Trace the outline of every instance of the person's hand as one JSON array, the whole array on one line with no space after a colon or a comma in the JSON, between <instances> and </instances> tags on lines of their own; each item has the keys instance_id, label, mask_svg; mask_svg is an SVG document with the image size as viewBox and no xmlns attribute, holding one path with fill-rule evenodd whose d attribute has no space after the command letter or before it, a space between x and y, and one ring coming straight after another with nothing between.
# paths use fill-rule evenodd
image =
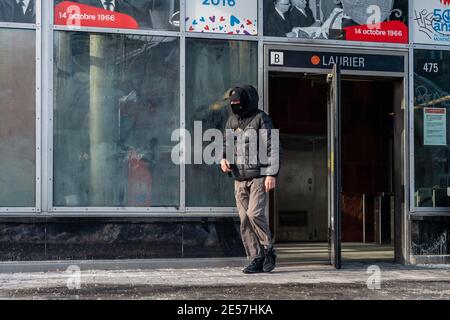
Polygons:
<instances>
[{"instance_id":1,"label":"person's hand","mask_svg":"<svg viewBox=\"0 0 450 320\"><path fill-rule=\"evenodd\" d=\"M267 176L265 179L265 190L266 192L270 192L272 190L276 187L276 178L271 176Z\"/></svg>"},{"instance_id":2,"label":"person's hand","mask_svg":"<svg viewBox=\"0 0 450 320\"><path fill-rule=\"evenodd\" d=\"M230 164L227 159L222 159L221 162L221 168L224 173L227 173L232 171L231 168Z\"/></svg>"}]
</instances>

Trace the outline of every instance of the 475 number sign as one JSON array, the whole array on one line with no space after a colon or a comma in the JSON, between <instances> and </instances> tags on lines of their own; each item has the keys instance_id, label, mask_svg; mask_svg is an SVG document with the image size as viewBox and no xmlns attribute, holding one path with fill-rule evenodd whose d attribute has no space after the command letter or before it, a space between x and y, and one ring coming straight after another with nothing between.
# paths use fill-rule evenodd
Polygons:
<instances>
[{"instance_id":1,"label":"475 number sign","mask_svg":"<svg viewBox=\"0 0 450 320\"><path fill-rule=\"evenodd\" d=\"M416 72L420 75L429 78L438 76L442 75L443 69L442 71L443 67L442 60L434 59L422 59L418 61L418 65L416 65Z\"/></svg>"}]
</instances>

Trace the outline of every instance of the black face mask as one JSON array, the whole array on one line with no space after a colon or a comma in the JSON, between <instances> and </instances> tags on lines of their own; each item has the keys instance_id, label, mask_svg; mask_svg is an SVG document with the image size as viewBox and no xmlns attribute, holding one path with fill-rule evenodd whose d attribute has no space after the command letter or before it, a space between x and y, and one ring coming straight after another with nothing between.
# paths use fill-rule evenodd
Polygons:
<instances>
[{"instance_id":1,"label":"black face mask","mask_svg":"<svg viewBox=\"0 0 450 320\"><path fill-rule=\"evenodd\" d=\"M239 114L243 112L244 109L242 105L240 104L231 104L231 108L233 113L235 114Z\"/></svg>"}]
</instances>

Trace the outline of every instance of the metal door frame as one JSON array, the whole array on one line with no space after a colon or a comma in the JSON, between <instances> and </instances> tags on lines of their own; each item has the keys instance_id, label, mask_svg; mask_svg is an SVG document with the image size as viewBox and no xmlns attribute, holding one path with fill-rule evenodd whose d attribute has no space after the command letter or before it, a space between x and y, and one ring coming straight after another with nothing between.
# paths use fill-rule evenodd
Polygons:
<instances>
[{"instance_id":1,"label":"metal door frame","mask_svg":"<svg viewBox=\"0 0 450 320\"><path fill-rule=\"evenodd\" d=\"M302 45L293 44L265 43L263 48L264 56L263 89L264 94L261 109L270 115L269 94L269 72L275 72L298 73L305 73L325 76L331 72L331 69L301 68L296 68L277 66L278 67L270 66L269 50L301 51L314 53L317 52L326 52L342 54L358 54L373 55L402 56L404 59L404 72L357 71L343 70L339 73L343 76L379 77L388 78L395 80L401 80L403 87L403 102L401 107L404 111L403 127L404 131L403 137L402 182L404 189L402 196L404 205L402 209L400 221L396 221L402 225L395 227L402 230L401 234L396 235L399 239L399 243L394 246L395 254L396 258L400 252L402 259L402 263L408 261L410 254L409 242L410 236L410 227L409 212L410 204L409 200L410 188L410 134L409 136L410 128L411 111L409 105L409 68L408 49L375 47L371 48L363 48L350 45L344 48L340 46ZM266 210L266 214L269 220L269 211L270 203L268 203Z\"/></svg>"},{"instance_id":2,"label":"metal door frame","mask_svg":"<svg viewBox=\"0 0 450 320\"><path fill-rule=\"evenodd\" d=\"M329 248L329 261L336 269L340 269L342 264L342 248L341 244L342 240L341 234L342 226L342 181L341 177L342 173L341 156L342 141L341 136L342 111L341 104L341 67L334 63L332 72L327 75L328 90L327 109L327 136L328 180L328 216L329 232L328 236Z\"/></svg>"}]
</instances>

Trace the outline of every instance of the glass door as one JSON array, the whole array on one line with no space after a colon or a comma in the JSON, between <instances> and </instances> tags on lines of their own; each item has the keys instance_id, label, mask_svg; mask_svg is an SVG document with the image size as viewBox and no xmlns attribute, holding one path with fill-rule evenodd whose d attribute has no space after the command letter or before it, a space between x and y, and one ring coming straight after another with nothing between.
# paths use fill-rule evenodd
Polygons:
<instances>
[{"instance_id":1,"label":"glass door","mask_svg":"<svg viewBox=\"0 0 450 320\"><path fill-rule=\"evenodd\" d=\"M327 79L329 85L328 106L328 206L329 228L329 253L330 263L337 269L341 269L341 196L342 192L341 177L341 96L341 75L339 66L335 64L331 73L328 74Z\"/></svg>"}]
</instances>

